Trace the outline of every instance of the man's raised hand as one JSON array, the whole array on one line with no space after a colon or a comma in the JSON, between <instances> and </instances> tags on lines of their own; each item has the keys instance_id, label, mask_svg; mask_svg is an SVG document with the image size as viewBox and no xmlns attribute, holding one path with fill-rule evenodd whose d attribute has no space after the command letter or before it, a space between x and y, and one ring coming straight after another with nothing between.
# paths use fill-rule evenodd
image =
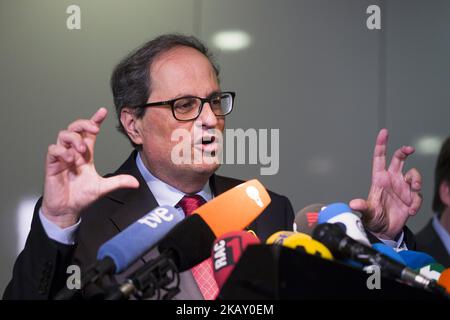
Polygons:
<instances>
[{"instance_id":1,"label":"man's raised hand","mask_svg":"<svg viewBox=\"0 0 450 320\"><path fill-rule=\"evenodd\" d=\"M43 214L50 220L62 228L68 227L76 224L79 219L82 210L101 197L110 192L120 188L137 188L140 184L132 175L122 175L106 178L101 177L96 171L94 163L94 149L96 138L100 130L101 125L107 115L107 109L101 108L89 119L83 119L77 120L70 124L67 129L59 132L56 143L49 146L46 159L44 189L42 207Z\"/></svg>"}]
</instances>

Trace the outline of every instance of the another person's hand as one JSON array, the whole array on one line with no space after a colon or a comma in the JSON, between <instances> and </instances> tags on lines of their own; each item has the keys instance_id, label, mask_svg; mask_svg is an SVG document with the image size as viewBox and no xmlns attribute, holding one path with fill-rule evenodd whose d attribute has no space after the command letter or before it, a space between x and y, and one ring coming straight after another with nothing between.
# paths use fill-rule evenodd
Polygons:
<instances>
[{"instance_id":1,"label":"another person's hand","mask_svg":"<svg viewBox=\"0 0 450 320\"><path fill-rule=\"evenodd\" d=\"M359 211L363 214L362 219L365 226L378 238L392 240L401 232L409 217L415 215L418 211L422 203L422 197L420 193L422 182L421 174L415 169L411 169L405 175L403 172L404 163L408 156L414 152L414 148L410 146L404 146L395 151L393 158L388 168L386 170L386 153L388 137L388 129L382 129L379 133L377 138L373 157L372 182L367 199L355 199L350 202L350 207L354 210Z\"/></svg>"},{"instance_id":2,"label":"another person's hand","mask_svg":"<svg viewBox=\"0 0 450 320\"><path fill-rule=\"evenodd\" d=\"M42 207L42 213L51 221L63 228L76 224L79 219L81 211L89 205L107 193L120 188L137 188L140 183L131 175L122 175L106 178L99 176L94 166L94 145L102 123L106 117L108 111L104 108L100 108L89 120L85 119L77 120L70 124L67 129L59 132L56 143L49 146L46 158L44 189Z\"/></svg>"}]
</instances>

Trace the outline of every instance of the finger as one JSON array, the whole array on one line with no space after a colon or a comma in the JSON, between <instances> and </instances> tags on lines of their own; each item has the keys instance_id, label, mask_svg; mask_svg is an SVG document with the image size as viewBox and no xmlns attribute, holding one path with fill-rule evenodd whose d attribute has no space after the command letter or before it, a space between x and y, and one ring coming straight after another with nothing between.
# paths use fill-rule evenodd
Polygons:
<instances>
[{"instance_id":1,"label":"finger","mask_svg":"<svg viewBox=\"0 0 450 320\"><path fill-rule=\"evenodd\" d=\"M139 187L139 183L136 178L130 175L118 175L112 177L103 179L100 185L100 191L101 195L104 195L115 190L125 188L137 188Z\"/></svg>"},{"instance_id":2,"label":"finger","mask_svg":"<svg viewBox=\"0 0 450 320\"><path fill-rule=\"evenodd\" d=\"M53 144L48 147L47 158L49 163L52 163L57 162L61 160L68 164L72 164L75 160L75 157L73 153L70 149L65 148L64 146L60 145Z\"/></svg>"},{"instance_id":3,"label":"finger","mask_svg":"<svg viewBox=\"0 0 450 320\"><path fill-rule=\"evenodd\" d=\"M409 146L403 146L395 151L395 152L389 167L388 170L389 171L393 173L397 173L402 172L405 161L409 155L411 155L415 150L413 147Z\"/></svg>"},{"instance_id":4,"label":"finger","mask_svg":"<svg viewBox=\"0 0 450 320\"><path fill-rule=\"evenodd\" d=\"M422 184L422 177L418 170L414 168L411 168L405 175L405 180L411 187L412 191L418 192L421 190Z\"/></svg>"},{"instance_id":5,"label":"finger","mask_svg":"<svg viewBox=\"0 0 450 320\"><path fill-rule=\"evenodd\" d=\"M94 122L97 126L100 126L102 122L103 122L107 115L107 109L102 107L103 108L98 109L91 118L90 120Z\"/></svg>"},{"instance_id":6,"label":"finger","mask_svg":"<svg viewBox=\"0 0 450 320\"><path fill-rule=\"evenodd\" d=\"M73 147L80 153L85 153L87 149L87 147L80 134L74 132L68 131L62 131L58 134L57 143L63 145L67 147Z\"/></svg>"},{"instance_id":7,"label":"finger","mask_svg":"<svg viewBox=\"0 0 450 320\"><path fill-rule=\"evenodd\" d=\"M384 171L386 166L386 152L388 137L388 130L386 129L381 129L377 137L373 156L373 162L372 175L375 175L377 172Z\"/></svg>"},{"instance_id":8,"label":"finger","mask_svg":"<svg viewBox=\"0 0 450 320\"><path fill-rule=\"evenodd\" d=\"M358 211L362 213L367 211L369 206L368 205L367 201L363 199L354 199L350 201L349 205L352 210Z\"/></svg>"},{"instance_id":9,"label":"finger","mask_svg":"<svg viewBox=\"0 0 450 320\"><path fill-rule=\"evenodd\" d=\"M75 121L68 126L68 130L71 131L79 133L88 132L86 133L97 134L99 131L99 126L95 123L93 121L84 119L80 119Z\"/></svg>"},{"instance_id":10,"label":"finger","mask_svg":"<svg viewBox=\"0 0 450 320\"><path fill-rule=\"evenodd\" d=\"M415 194L414 192L412 203L409 209L409 215L412 216L416 215L420 208L423 201L423 197L421 193L420 192L416 192Z\"/></svg>"}]
</instances>

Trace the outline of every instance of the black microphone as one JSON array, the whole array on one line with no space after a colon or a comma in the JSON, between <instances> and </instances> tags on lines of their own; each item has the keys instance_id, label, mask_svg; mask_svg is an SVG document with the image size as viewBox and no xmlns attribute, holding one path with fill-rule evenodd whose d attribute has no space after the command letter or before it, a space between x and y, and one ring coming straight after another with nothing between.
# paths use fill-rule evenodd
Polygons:
<instances>
[{"instance_id":1,"label":"black microphone","mask_svg":"<svg viewBox=\"0 0 450 320\"><path fill-rule=\"evenodd\" d=\"M164 299L169 299L176 295L179 291L178 287L179 283L179 273L190 269L208 258L211 254L211 246L216 237L206 222L198 214L194 214L185 219L171 230L158 245L158 249L161 254L154 259L148 262L130 275L125 282L117 287L113 287L105 299L108 300L118 300L129 299L132 295L136 295L140 299L145 299L157 294L159 300L159 289L162 288L169 292L164 297ZM166 287L175 280L175 284L171 287Z\"/></svg>"},{"instance_id":2,"label":"black microphone","mask_svg":"<svg viewBox=\"0 0 450 320\"><path fill-rule=\"evenodd\" d=\"M382 254L374 249L363 244L353 239L346 235L345 231L335 224L324 223L318 225L313 232L313 238L322 243L332 252L335 257L346 259L351 259L362 263L366 265L376 265L380 267L383 272L395 278L403 281L408 284L437 293L441 294L445 293L445 289L438 285L436 281L428 279L396 261Z\"/></svg>"}]
</instances>

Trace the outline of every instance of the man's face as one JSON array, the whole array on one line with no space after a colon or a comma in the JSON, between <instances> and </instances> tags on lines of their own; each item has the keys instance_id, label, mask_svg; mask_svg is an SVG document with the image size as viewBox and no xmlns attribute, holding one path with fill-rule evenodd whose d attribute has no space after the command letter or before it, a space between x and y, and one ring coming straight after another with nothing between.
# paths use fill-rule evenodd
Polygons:
<instances>
[{"instance_id":1,"label":"man's face","mask_svg":"<svg viewBox=\"0 0 450 320\"><path fill-rule=\"evenodd\" d=\"M165 106L148 108L144 117L135 121L140 134L143 159L148 168L156 175L160 177L168 176L195 177L195 175L208 176L218 169L219 164L205 161L197 161L200 163L174 164L171 158L172 149L180 142L171 139L174 130L179 129L187 130L191 138L189 144L191 155L200 151L217 151L219 147L218 143L203 144L201 137L210 137L212 129L224 131L224 117L216 117L210 107L209 103L205 103L201 113L195 121L179 121L174 118L170 107ZM204 98L220 90L217 77L211 64L205 56L196 50L188 47L177 47L160 56L151 66L151 94L147 102L166 101L185 96L196 96ZM194 126L196 134L194 138Z\"/></svg>"}]
</instances>

